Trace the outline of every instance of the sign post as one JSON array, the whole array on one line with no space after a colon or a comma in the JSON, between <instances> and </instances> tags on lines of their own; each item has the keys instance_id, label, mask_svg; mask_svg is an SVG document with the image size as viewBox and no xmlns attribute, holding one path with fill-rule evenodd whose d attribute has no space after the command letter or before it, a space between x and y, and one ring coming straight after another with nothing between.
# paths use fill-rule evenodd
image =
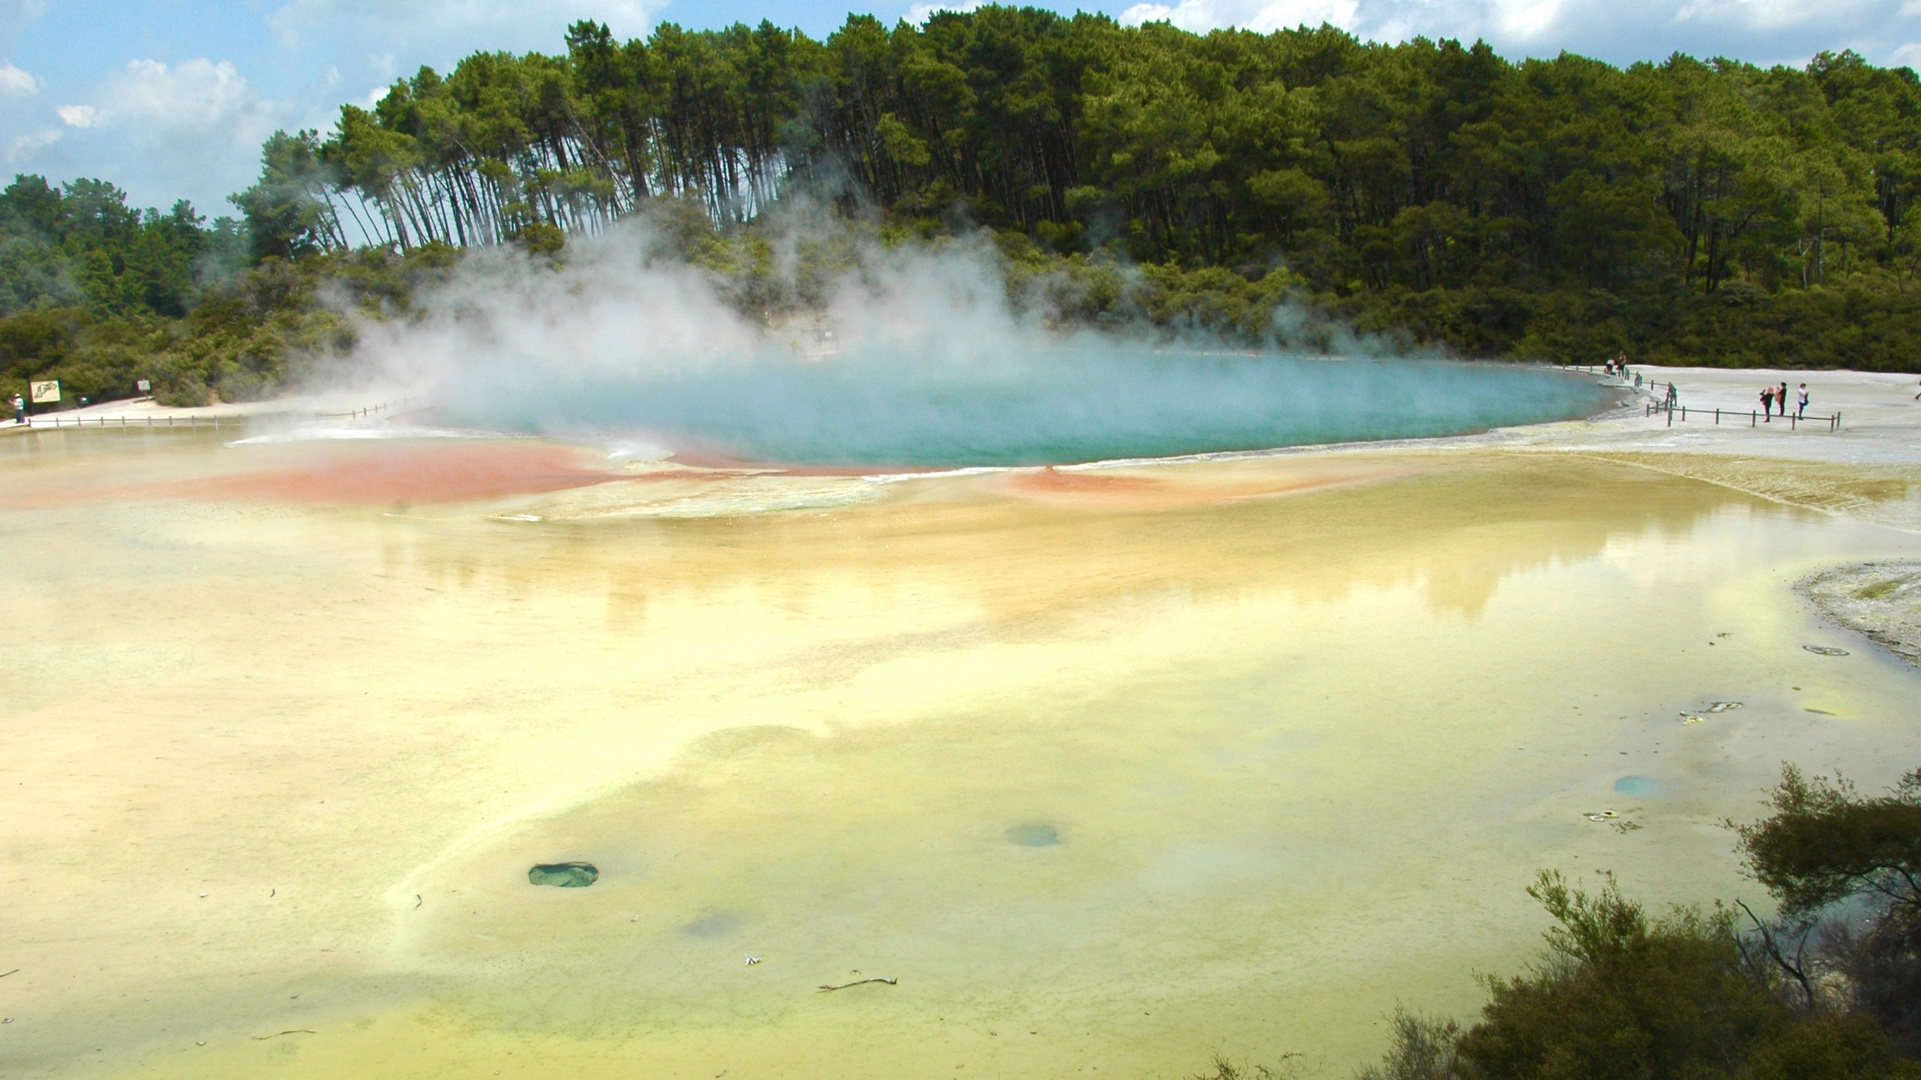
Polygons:
<instances>
[{"instance_id":1,"label":"sign post","mask_svg":"<svg viewBox=\"0 0 1921 1080\"><path fill-rule=\"evenodd\" d=\"M61 399L60 385L58 380L30 381L30 394L31 402L35 404L43 404L58 403Z\"/></svg>"}]
</instances>

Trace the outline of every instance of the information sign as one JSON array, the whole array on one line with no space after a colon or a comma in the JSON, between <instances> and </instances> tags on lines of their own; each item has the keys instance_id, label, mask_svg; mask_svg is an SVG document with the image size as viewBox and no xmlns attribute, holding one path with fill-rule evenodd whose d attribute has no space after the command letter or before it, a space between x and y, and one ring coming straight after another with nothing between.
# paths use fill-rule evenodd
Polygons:
<instances>
[{"instance_id":1,"label":"information sign","mask_svg":"<svg viewBox=\"0 0 1921 1080\"><path fill-rule=\"evenodd\" d=\"M36 404L55 403L61 401L60 385L58 380L48 380L30 382L30 393L31 401Z\"/></svg>"}]
</instances>

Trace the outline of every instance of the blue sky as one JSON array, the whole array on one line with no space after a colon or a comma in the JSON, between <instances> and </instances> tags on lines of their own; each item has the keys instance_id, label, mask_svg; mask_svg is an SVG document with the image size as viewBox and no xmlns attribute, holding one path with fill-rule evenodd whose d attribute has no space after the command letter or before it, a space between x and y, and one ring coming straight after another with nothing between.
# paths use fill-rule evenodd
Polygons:
<instances>
[{"instance_id":1,"label":"blue sky","mask_svg":"<svg viewBox=\"0 0 1921 1080\"><path fill-rule=\"evenodd\" d=\"M327 127L343 101L365 102L394 77L426 64L443 69L479 49L559 51L564 26L579 18L599 19L627 38L666 20L699 29L764 18L820 36L841 23L850 8L893 20L926 17L926 4L896 0L789 0L238 0L0 0L0 175L37 172L58 182L93 175L120 184L135 204L165 206L184 196L209 216L233 212L224 197L252 182L260 142L276 128ZM1507 56L1553 55L1565 49L1623 63L1682 52L1797 64L1823 49L1853 48L1879 64L1921 61L1921 0L1387 0L1120 0L1086 5L1131 22L1162 17L1194 31L1236 25L1260 30L1327 21L1378 41L1415 36L1485 38Z\"/></svg>"}]
</instances>

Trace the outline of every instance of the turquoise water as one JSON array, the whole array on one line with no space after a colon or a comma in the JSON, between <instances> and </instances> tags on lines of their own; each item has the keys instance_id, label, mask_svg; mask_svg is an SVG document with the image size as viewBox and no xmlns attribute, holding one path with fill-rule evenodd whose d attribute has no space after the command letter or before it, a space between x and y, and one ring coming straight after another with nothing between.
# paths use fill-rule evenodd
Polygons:
<instances>
[{"instance_id":1,"label":"turquoise water","mask_svg":"<svg viewBox=\"0 0 1921 1080\"><path fill-rule=\"evenodd\" d=\"M1524 366L1401 359L1336 359L1159 351L1106 341L1078 340L1023 356L999 356L962 363L911 360L893 349L851 353L814 362L768 354L671 370L589 370L557 380L529 358L525 386L498 378L443 389L446 418L457 423L562 436L643 434L679 451L700 451L759 461L857 466L989 466L1036 465L1459 434L1515 424L1581 417L1606 409L1611 395L1588 377Z\"/></svg>"},{"instance_id":2,"label":"turquoise water","mask_svg":"<svg viewBox=\"0 0 1921 1080\"><path fill-rule=\"evenodd\" d=\"M1649 777L1631 775L1622 777L1615 782L1614 787L1615 792L1633 796L1650 796L1659 794L1663 786L1659 781Z\"/></svg>"},{"instance_id":3,"label":"turquoise water","mask_svg":"<svg viewBox=\"0 0 1921 1080\"><path fill-rule=\"evenodd\" d=\"M1058 845L1060 841L1057 830L1051 825L1031 823L1017 826L1009 830L1007 834L1009 841L1014 844L1027 847L1042 847Z\"/></svg>"}]
</instances>

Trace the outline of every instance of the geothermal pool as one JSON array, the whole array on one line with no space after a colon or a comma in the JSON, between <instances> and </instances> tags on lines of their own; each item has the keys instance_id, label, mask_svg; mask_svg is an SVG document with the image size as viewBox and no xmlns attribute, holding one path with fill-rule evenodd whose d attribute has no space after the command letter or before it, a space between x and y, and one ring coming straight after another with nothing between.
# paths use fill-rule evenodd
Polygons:
<instances>
[{"instance_id":1,"label":"geothermal pool","mask_svg":"<svg viewBox=\"0 0 1921 1080\"><path fill-rule=\"evenodd\" d=\"M1214 1054L1273 1063L1289 1052L1337 1077L1380 1053L1393 1007L1467 1016L1482 998L1474 975L1512 970L1535 952L1544 920L1522 891L1538 869L1609 870L1654 903L1761 896L1739 873L1721 817L1752 817L1783 759L1878 787L1909 766L1916 672L1816 618L1789 585L1831 563L1917 554L1914 534L1790 507L1614 458L1442 446L896 480L618 466L598 452L530 439L219 443L204 436L69 432L9 439L0 450L0 564L8 567L0 741L0 968L0 1055L10 1076L636 1076L1189 1076ZM533 886L530 867L592 862L589 887Z\"/></svg>"},{"instance_id":2,"label":"geothermal pool","mask_svg":"<svg viewBox=\"0 0 1921 1080\"><path fill-rule=\"evenodd\" d=\"M1128 342L1084 336L1048 339L1043 346L996 353L966 341L954 347L965 355L903 362L902 350L886 342L857 344L844 355L801 363L777 345L709 359L697 365L635 364L556 375L536 363L508 364L438 385L442 419L486 429L633 441L739 460L837 466L952 467L1063 464L1462 434L1500 426L1583 417L1603 411L1618 394L1584 375L1519 365L1407 359L1335 359L1154 349ZM928 342L916 339L913 354L926 354Z\"/></svg>"}]
</instances>

